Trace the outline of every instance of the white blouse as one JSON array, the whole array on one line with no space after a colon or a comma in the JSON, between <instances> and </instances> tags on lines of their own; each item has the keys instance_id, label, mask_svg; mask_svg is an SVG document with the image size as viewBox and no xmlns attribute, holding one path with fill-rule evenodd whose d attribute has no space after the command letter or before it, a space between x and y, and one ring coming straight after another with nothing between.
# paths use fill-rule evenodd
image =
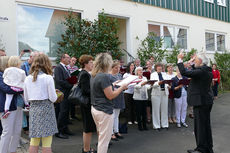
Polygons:
<instances>
[{"instance_id":1,"label":"white blouse","mask_svg":"<svg viewBox=\"0 0 230 153\"><path fill-rule=\"evenodd\" d=\"M48 99L52 102L55 102L57 99L57 97L54 82L53 77L44 73L37 75L37 79L34 83L33 80L33 76L31 75L27 76L25 80L24 93L24 97L25 101L38 100L44 100Z\"/></svg>"},{"instance_id":2,"label":"white blouse","mask_svg":"<svg viewBox=\"0 0 230 153\"><path fill-rule=\"evenodd\" d=\"M152 87L148 84L142 86L140 85L148 80L146 79L148 78L144 77L140 80L142 81L140 82L134 86L134 90L133 99L136 100L147 100L148 98L148 94L147 90L151 88Z\"/></svg>"}]
</instances>

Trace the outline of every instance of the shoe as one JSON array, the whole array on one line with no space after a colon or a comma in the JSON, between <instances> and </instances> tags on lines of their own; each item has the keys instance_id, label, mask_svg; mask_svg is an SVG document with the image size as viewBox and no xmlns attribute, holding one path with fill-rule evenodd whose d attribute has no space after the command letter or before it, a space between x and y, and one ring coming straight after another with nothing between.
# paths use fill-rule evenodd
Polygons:
<instances>
[{"instance_id":1,"label":"shoe","mask_svg":"<svg viewBox=\"0 0 230 153\"><path fill-rule=\"evenodd\" d=\"M185 126L183 127L188 128L188 126L185 122L181 124L183 125L181 126Z\"/></svg>"},{"instance_id":2,"label":"shoe","mask_svg":"<svg viewBox=\"0 0 230 153\"><path fill-rule=\"evenodd\" d=\"M164 127L161 129L168 131L168 127Z\"/></svg>"},{"instance_id":3,"label":"shoe","mask_svg":"<svg viewBox=\"0 0 230 153\"><path fill-rule=\"evenodd\" d=\"M159 132L162 130L159 128L155 128L157 129L153 129Z\"/></svg>"},{"instance_id":4,"label":"shoe","mask_svg":"<svg viewBox=\"0 0 230 153\"><path fill-rule=\"evenodd\" d=\"M85 152L83 148L82 149L82 153L97 153L97 151L93 149L90 148L90 150L86 152Z\"/></svg>"},{"instance_id":5,"label":"shoe","mask_svg":"<svg viewBox=\"0 0 230 153\"><path fill-rule=\"evenodd\" d=\"M69 137L68 136L63 134L64 133L56 133L55 136L62 139L69 139Z\"/></svg>"},{"instance_id":6,"label":"shoe","mask_svg":"<svg viewBox=\"0 0 230 153\"><path fill-rule=\"evenodd\" d=\"M75 120L80 121L80 119L79 118L75 116L71 116L71 118Z\"/></svg>"},{"instance_id":7,"label":"shoe","mask_svg":"<svg viewBox=\"0 0 230 153\"><path fill-rule=\"evenodd\" d=\"M181 128L181 124L179 123L177 123L177 128Z\"/></svg>"},{"instance_id":8,"label":"shoe","mask_svg":"<svg viewBox=\"0 0 230 153\"><path fill-rule=\"evenodd\" d=\"M189 114L189 117L193 119L194 117L194 115L193 114Z\"/></svg>"},{"instance_id":9,"label":"shoe","mask_svg":"<svg viewBox=\"0 0 230 153\"><path fill-rule=\"evenodd\" d=\"M169 118L168 121L171 125L173 122L171 118Z\"/></svg>"},{"instance_id":10,"label":"shoe","mask_svg":"<svg viewBox=\"0 0 230 153\"><path fill-rule=\"evenodd\" d=\"M188 153L202 153L200 151L192 150L187 150Z\"/></svg>"},{"instance_id":11,"label":"shoe","mask_svg":"<svg viewBox=\"0 0 230 153\"><path fill-rule=\"evenodd\" d=\"M73 125L74 124L70 121L69 120L67 124L69 125Z\"/></svg>"},{"instance_id":12,"label":"shoe","mask_svg":"<svg viewBox=\"0 0 230 153\"><path fill-rule=\"evenodd\" d=\"M134 124L138 124L138 122L136 121L134 121Z\"/></svg>"},{"instance_id":13,"label":"shoe","mask_svg":"<svg viewBox=\"0 0 230 153\"><path fill-rule=\"evenodd\" d=\"M112 141L119 141L117 137L113 134L111 138Z\"/></svg>"},{"instance_id":14,"label":"shoe","mask_svg":"<svg viewBox=\"0 0 230 153\"><path fill-rule=\"evenodd\" d=\"M140 131L143 131L143 128L142 127L138 127L139 132Z\"/></svg>"},{"instance_id":15,"label":"shoe","mask_svg":"<svg viewBox=\"0 0 230 153\"><path fill-rule=\"evenodd\" d=\"M119 141L119 139L117 138L111 138L112 141Z\"/></svg>"},{"instance_id":16,"label":"shoe","mask_svg":"<svg viewBox=\"0 0 230 153\"><path fill-rule=\"evenodd\" d=\"M174 118L172 119L173 123L177 123L176 119Z\"/></svg>"},{"instance_id":17,"label":"shoe","mask_svg":"<svg viewBox=\"0 0 230 153\"><path fill-rule=\"evenodd\" d=\"M66 130L64 130L63 134L64 132L64 134L72 136L75 135L75 134L68 129Z\"/></svg>"},{"instance_id":18,"label":"shoe","mask_svg":"<svg viewBox=\"0 0 230 153\"><path fill-rule=\"evenodd\" d=\"M130 121L127 123L130 125L134 124Z\"/></svg>"},{"instance_id":19,"label":"shoe","mask_svg":"<svg viewBox=\"0 0 230 153\"><path fill-rule=\"evenodd\" d=\"M147 122L147 124L150 124L151 123L151 119L148 119Z\"/></svg>"},{"instance_id":20,"label":"shoe","mask_svg":"<svg viewBox=\"0 0 230 153\"><path fill-rule=\"evenodd\" d=\"M120 139L124 139L124 137L118 133L115 133L116 138Z\"/></svg>"}]
</instances>

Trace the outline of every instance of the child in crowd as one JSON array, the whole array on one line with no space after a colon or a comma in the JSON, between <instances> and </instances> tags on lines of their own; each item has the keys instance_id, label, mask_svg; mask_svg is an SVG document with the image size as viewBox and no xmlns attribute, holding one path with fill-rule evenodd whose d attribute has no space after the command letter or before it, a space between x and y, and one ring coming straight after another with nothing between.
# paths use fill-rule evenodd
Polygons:
<instances>
[{"instance_id":1,"label":"child in crowd","mask_svg":"<svg viewBox=\"0 0 230 153\"><path fill-rule=\"evenodd\" d=\"M25 73L21 68L20 70L21 62L21 61L19 57L17 56L11 56L9 59L8 64L8 68L6 69L5 70L3 74L3 82L9 86L11 86L11 89L15 91L23 91L24 85L24 81L26 77ZM13 98L13 94L6 94L6 97L4 111L3 118L7 118L10 113L9 110L11 103L11 102ZM25 104L28 105L28 103Z\"/></svg>"}]
</instances>

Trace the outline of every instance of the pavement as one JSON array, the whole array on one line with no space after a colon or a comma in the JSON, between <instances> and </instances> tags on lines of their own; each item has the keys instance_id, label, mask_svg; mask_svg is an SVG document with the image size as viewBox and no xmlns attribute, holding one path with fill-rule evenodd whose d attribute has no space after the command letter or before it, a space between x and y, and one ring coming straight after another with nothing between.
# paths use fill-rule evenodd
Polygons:
<instances>
[{"instance_id":1,"label":"pavement","mask_svg":"<svg viewBox=\"0 0 230 153\"><path fill-rule=\"evenodd\" d=\"M187 117L188 128L177 128L175 124L170 124L169 130L164 130L159 132L152 129L152 125L150 124L148 125L149 129L148 131L144 131L142 132L137 130L137 125L132 125L128 127L128 134L124 134L124 139L117 142L113 142L112 146L109 148L108 153L186 153L188 149L195 149L195 139L193 131L193 120ZM214 153L230 153L230 147L229 143L230 133L230 93L225 93L220 95L218 99L214 101L213 109L211 116L214 147ZM76 134L69 139L65 140L54 137L52 147L53 153L81 153L82 145L82 123L79 121L73 121L73 125L70 125L70 129ZM18 149L17 153L27 153L29 143L26 144L22 144ZM92 148L96 148L97 137L94 133L92 143ZM28 142L28 138L23 134L24 140Z\"/></svg>"}]
</instances>

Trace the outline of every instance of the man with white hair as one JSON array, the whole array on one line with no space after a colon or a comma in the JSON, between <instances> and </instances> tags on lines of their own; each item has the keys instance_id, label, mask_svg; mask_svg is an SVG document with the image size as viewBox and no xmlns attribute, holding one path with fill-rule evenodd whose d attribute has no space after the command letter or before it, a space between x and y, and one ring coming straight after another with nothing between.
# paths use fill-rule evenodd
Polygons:
<instances>
[{"instance_id":1,"label":"man with white hair","mask_svg":"<svg viewBox=\"0 0 230 153\"><path fill-rule=\"evenodd\" d=\"M213 95L211 87L212 79L212 68L208 66L207 66L209 61L208 60L204 53L200 53L192 58L189 62L189 63L193 63L194 62L195 64L191 70L187 70L184 66L183 61L184 54L180 53L178 56L178 67L182 76L184 76L188 77L192 79L190 83L187 91L188 95L187 97L187 101L190 106L193 106L194 118L194 129L197 147L193 150L188 150L188 153L213 153L213 144L211 128L210 119L210 115L213 103Z\"/></svg>"}]
</instances>

